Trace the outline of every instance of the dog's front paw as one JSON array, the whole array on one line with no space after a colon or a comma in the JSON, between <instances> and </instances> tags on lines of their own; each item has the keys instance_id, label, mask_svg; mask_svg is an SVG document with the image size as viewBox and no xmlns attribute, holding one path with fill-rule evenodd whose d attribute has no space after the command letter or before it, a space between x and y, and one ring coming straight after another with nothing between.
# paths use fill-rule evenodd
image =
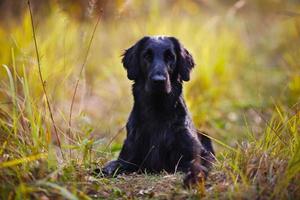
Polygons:
<instances>
[{"instance_id":1,"label":"dog's front paw","mask_svg":"<svg viewBox=\"0 0 300 200\"><path fill-rule=\"evenodd\" d=\"M120 168L120 164L116 161L112 161L108 162L103 168L96 168L92 171L92 175L99 177L112 177L116 175L119 168Z\"/></svg>"},{"instance_id":2,"label":"dog's front paw","mask_svg":"<svg viewBox=\"0 0 300 200\"><path fill-rule=\"evenodd\" d=\"M117 175L117 173L120 167L120 163L116 160L112 161L111 161L104 166L101 171L104 176L108 176L112 177L116 175Z\"/></svg>"},{"instance_id":3,"label":"dog's front paw","mask_svg":"<svg viewBox=\"0 0 300 200\"><path fill-rule=\"evenodd\" d=\"M185 177L184 180L184 187L186 188L190 188L198 186L203 184L205 179L205 174L201 171L197 173L194 173L190 171Z\"/></svg>"}]
</instances>

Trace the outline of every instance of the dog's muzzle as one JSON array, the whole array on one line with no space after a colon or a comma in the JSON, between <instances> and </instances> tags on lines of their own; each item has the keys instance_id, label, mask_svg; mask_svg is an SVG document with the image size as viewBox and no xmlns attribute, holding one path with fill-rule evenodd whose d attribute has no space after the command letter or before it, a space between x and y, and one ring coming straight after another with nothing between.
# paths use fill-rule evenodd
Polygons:
<instances>
[{"instance_id":1,"label":"dog's muzzle","mask_svg":"<svg viewBox=\"0 0 300 200\"><path fill-rule=\"evenodd\" d=\"M170 82L168 76L168 75L161 73L156 73L149 77L149 85L148 85L151 92L156 93L169 93L171 89L170 88Z\"/></svg>"}]
</instances>

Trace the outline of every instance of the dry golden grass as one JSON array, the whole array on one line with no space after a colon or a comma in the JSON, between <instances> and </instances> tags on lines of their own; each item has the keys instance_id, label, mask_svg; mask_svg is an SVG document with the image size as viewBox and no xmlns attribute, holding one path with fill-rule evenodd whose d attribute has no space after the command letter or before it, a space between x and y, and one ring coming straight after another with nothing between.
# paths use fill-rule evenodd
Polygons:
<instances>
[{"instance_id":1,"label":"dry golden grass","mask_svg":"<svg viewBox=\"0 0 300 200\"><path fill-rule=\"evenodd\" d=\"M300 21L298 15L287 15L275 13L271 8L269 12L256 11L255 15L248 11L255 5L267 10L269 3L263 5L246 3L246 11L240 13L236 4L228 8L219 7L211 14L205 12L190 1L180 2L166 11L164 5L154 1L145 7L137 2L119 11L121 15L101 20L93 37L93 32L96 20L82 21L75 20L60 9L57 4L53 4L47 18L40 18L33 12L33 22L37 47L35 46L29 12L27 12L20 23L11 23L10 27L0 26L0 138L0 199L91 199L95 198L128 199L195 199L201 197L205 199L298 199L300 192L300 135L300 115L299 111L300 93L299 41L300 35ZM95 177L90 174L93 169L116 156L120 149L125 133L123 128L132 104L129 82L120 62L122 52L143 35L157 35L172 35L179 38L192 53L197 65L192 74L192 80L184 85L186 99L196 126L207 131L213 137L217 155L217 161L209 178L205 183L205 193L199 189L183 190L181 183L181 174L168 175L136 174L109 179ZM299 4L291 6L293 13L300 12ZM70 124L70 108L73 101L72 119ZM73 102L74 91L78 80L78 88ZM36 49L39 53L40 65L36 59ZM55 136L54 124L57 128L58 140ZM59 139L64 157L60 154ZM53 115L53 122L49 110L49 106ZM131 10L133 15L125 14ZM148 12L141 12L144 8Z\"/></svg>"}]
</instances>

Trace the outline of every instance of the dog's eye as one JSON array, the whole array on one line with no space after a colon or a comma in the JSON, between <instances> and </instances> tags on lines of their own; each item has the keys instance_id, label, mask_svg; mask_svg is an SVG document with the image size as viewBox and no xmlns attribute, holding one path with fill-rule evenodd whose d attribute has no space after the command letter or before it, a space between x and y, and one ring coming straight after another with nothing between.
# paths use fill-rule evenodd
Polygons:
<instances>
[{"instance_id":1,"label":"dog's eye","mask_svg":"<svg viewBox=\"0 0 300 200\"><path fill-rule=\"evenodd\" d=\"M153 58L153 54L151 50L147 50L143 55L143 58L149 62L151 62Z\"/></svg>"},{"instance_id":2,"label":"dog's eye","mask_svg":"<svg viewBox=\"0 0 300 200\"><path fill-rule=\"evenodd\" d=\"M172 51L168 49L168 51L167 49L164 53L164 57L166 61L174 61L175 57L175 55L171 52Z\"/></svg>"}]
</instances>

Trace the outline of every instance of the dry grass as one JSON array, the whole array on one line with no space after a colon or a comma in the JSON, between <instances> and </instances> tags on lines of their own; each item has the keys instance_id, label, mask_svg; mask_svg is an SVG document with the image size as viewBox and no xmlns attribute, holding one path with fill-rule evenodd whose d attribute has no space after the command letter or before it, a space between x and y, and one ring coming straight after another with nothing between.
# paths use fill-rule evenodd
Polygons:
<instances>
[{"instance_id":1,"label":"dry grass","mask_svg":"<svg viewBox=\"0 0 300 200\"><path fill-rule=\"evenodd\" d=\"M237 5L226 9L218 7L219 11L213 14L205 13L189 1L185 4L180 3L166 12L163 4L151 3L147 8L149 12L135 12L137 18L126 15L101 21L95 33L91 36L96 22L79 22L62 12L55 3L47 18L40 19L35 17L32 24L36 31L33 38L29 11L20 23L8 27L0 26L0 62L3 66L0 71L0 199L7 199L148 199L249 199L299 199L300 189L300 125L300 115L299 111L300 93L299 49L300 25L299 17L257 12L254 16L248 12L237 14ZM177 36L193 54L197 65L192 75L192 81L185 84L185 97L197 127L204 129L214 138L217 154L217 160L214 169L205 184L205 193L199 187L192 190L183 190L181 183L182 174L166 175L136 174L110 179L99 178L91 175L93 169L116 156L120 149L125 133L123 128L131 106L130 84L120 62L122 51L144 35L163 34ZM299 12L299 5L294 3L293 12ZM64 160L59 152L59 141L64 155ZM57 128L59 140L55 137L54 123ZM40 63L36 61L36 49L39 53ZM71 117L70 123L70 105L73 105ZM145 7L137 3L140 9ZM49 111L50 106L53 117Z\"/></svg>"}]
</instances>

